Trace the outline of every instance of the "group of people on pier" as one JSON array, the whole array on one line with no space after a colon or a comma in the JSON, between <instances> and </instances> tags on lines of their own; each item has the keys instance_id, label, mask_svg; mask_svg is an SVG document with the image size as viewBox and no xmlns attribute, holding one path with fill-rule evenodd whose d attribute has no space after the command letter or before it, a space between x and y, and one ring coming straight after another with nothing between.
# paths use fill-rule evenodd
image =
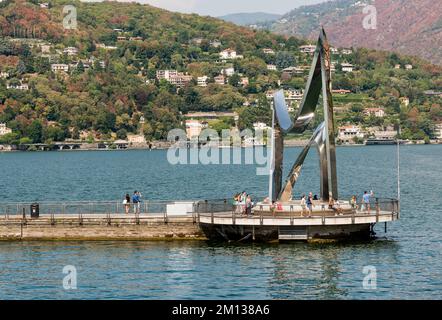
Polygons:
<instances>
[{"instance_id":1,"label":"group of people on pier","mask_svg":"<svg viewBox=\"0 0 442 320\"><path fill-rule=\"evenodd\" d=\"M301 212L301 216L308 215L312 215L314 207L320 205L324 210L324 203L320 201L319 197L311 192L309 192L308 195L302 194L300 200ZM352 196L349 202L353 210L357 211L370 213L371 209L370 203L371 199L374 195L373 191L365 191L362 197L361 202L359 207L357 198L356 194ZM343 210L341 206L342 203L338 200L331 197L328 202L328 209L334 211L338 215L343 215ZM284 211L282 203L278 201L273 201L271 204L270 209L273 215L274 215L278 212ZM265 198L263 203L270 203L269 198ZM242 208L237 209L237 213L241 213ZM234 197L241 197L242 194L239 194ZM241 204L241 201L237 202Z\"/></svg>"},{"instance_id":2,"label":"group of people on pier","mask_svg":"<svg viewBox=\"0 0 442 320\"><path fill-rule=\"evenodd\" d=\"M235 213L239 214L252 215L252 209L254 205L252 198L248 193L244 191L240 193L237 193L233 198L233 205L235 209Z\"/></svg>"},{"instance_id":3,"label":"group of people on pier","mask_svg":"<svg viewBox=\"0 0 442 320\"><path fill-rule=\"evenodd\" d=\"M135 190L131 198L130 194L126 194L125 199L124 197L123 203L126 215L127 214L129 214L131 206L133 205L133 211L136 215L137 212L139 214L141 209L142 195L139 191Z\"/></svg>"}]
</instances>

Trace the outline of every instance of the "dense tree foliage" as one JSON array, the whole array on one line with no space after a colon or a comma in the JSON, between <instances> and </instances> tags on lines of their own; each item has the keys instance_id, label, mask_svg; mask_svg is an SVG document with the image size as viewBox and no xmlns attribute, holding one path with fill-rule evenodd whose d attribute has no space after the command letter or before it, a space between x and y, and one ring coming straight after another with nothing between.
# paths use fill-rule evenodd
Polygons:
<instances>
[{"instance_id":1,"label":"dense tree foliage","mask_svg":"<svg viewBox=\"0 0 442 320\"><path fill-rule=\"evenodd\" d=\"M128 134L143 132L147 139L165 139L169 130L183 126L183 114L192 111L238 111L240 128L252 128L255 121L270 122L270 105L264 93L273 89L302 89L305 85L308 73L285 76L281 69L293 66L310 66L311 56L298 52L304 41L240 27L212 18L172 13L145 5L112 2L86 3L79 1L49 0L49 9L42 8L34 1L8 0L0 3L0 71L9 73L8 77L0 78L0 123L6 123L13 133L0 137L0 143L41 143L83 138L125 139ZM382 126L402 124L404 138L432 137L435 123L442 119L441 98L425 95L426 90L442 91L442 69L416 59L378 51L360 49L349 55L332 55L338 69L333 76L333 88L350 90L352 94L336 97L335 106L346 108L345 112L337 118L340 123L356 123L365 126ZM194 80L179 89L165 80L158 81L155 73L161 69L174 69L192 76ZM74 30L63 29L63 5L74 5L77 9L78 28ZM383 107L386 111L386 118L366 117L362 112L366 107ZM243 58L223 62L218 52L228 48L236 50ZM234 68L234 75L229 77L225 85L214 84L214 79L226 68ZM69 64L68 73L50 71L53 63ZM224 119L209 124L218 131L234 123ZM354 64L356 69L353 73L340 72L340 65L345 62ZM196 78L205 75L209 78L207 87L197 87ZM8 89L7 85L18 86L23 83L29 84L29 90ZM68 47L78 48L78 54L70 55L63 51ZM277 65L278 71L268 71L267 64ZM404 97L409 98L410 103L407 107L400 99ZM248 85L240 84L242 77L248 77ZM405 64L413 64L413 70L404 70ZM274 54L263 53L265 48L273 49ZM402 69L394 69L399 63ZM221 46L213 45L218 40ZM45 43L49 47L43 52Z\"/></svg>"}]
</instances>

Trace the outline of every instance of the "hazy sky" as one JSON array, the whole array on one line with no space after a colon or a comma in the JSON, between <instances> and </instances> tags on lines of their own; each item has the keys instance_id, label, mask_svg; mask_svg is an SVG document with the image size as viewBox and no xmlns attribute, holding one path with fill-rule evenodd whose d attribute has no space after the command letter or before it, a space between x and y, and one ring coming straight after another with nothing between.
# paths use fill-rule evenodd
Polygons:
<instances>
[{"instance_id":1,"label":"hazy sky","mask_svg":"<svg viewBox=\"0 0 442 320\"><path fill-rule=\"evenodd\" d=\"M302 5L314 4L327 1L325 0L137 0L137 2L146 3L162 8L173 11L177 11L187 13L197 13L203 15L219 16L231 13L248 12L258 12L260 11L270 13L286 13L291 10Z\"/></svg>"}]
</instances>

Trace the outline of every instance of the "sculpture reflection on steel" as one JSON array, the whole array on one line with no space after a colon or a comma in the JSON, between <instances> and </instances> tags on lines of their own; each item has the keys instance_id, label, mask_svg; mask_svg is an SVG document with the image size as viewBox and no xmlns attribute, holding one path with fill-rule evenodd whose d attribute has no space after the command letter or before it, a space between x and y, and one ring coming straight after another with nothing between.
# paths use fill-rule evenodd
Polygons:
<instances>
[{"instance_id":1,"label":"sculpture reflection on steel","mask_svg":"<svg viewBox=\"0 0 442 320\"><path fill-rule=\"evenodd\" d=\"M330 47L324 30L322 28L318 41L304 95L298 112L293 122L287 110L283 91L278 91L274 96L274 116L278 122L273 127L274 134L273 139L273 159L271 177L271 200L285 202L291 200L293 188L298 178L306 157L311 147L315 145L319 151L321 186L321 199L328 202L330 198L338 199L337 175L336 166L336 150L334 133L333 104L331 90L331 78ZM309 142L298 157L290 172L283 187L282 180L283 139L282 133L292 131L298 133L304 132L314 117L321 92L323 97L324 115L324 122L318 126Z\"/></svg>"}]
</instances>

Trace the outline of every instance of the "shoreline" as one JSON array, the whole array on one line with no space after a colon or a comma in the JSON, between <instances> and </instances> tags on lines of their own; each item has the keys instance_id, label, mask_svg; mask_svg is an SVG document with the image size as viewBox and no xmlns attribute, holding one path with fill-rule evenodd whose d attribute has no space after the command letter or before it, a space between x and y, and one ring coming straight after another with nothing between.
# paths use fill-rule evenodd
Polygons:
<instances>
[{"instance_id":1,"label":"shoreline","mask_svg":"<svg viewBox=\"0 0 442 320\"><path fill-rule=\"evenodd\" d=\"M17 148L5 149L0 149L0 153L4 153L39 152L68 152L91 151L104 151L102 152L110 151L127 151L142 150L146 151L167 150L171 147L169 146L151 147L145 146L147 147L133 147L110 149L112 148L87 148L65 149L50 149L40 150L42 149L34 150L21 150ZM284 143L284 147L290 148L301 147L306 147L307 141L298 140L295 142L289 141ZM337 144L336 147L361 147L384 146L396 146L396 144L388 145L384 145L380 144L376 145L356 144ZM442 143L428 143L430 144L412 142L412 143L401 144L401 146L417 146L442 145ZM256 146L241 146L241 150L242 149L254 148ZM217 147L220 149L230 149L234 147ZM189 149L195 149L194 147Z\"/></svg>"}]
</instances>

